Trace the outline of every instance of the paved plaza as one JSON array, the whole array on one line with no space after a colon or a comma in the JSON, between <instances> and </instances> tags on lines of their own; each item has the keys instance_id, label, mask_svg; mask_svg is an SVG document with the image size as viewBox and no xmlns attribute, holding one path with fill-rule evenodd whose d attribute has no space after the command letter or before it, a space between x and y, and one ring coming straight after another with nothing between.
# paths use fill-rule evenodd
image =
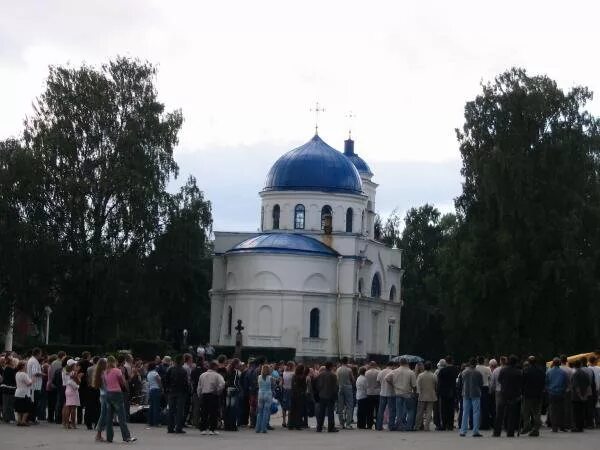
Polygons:
<instances>
[{"instance_id":1,"label":"paved plaza","mask_svg":"<svg viewBox=\"0 0 600 450\"><path fill-rule=\"evenodd\" d=\"M545 428L538 439L525 436L517 438L491 438L488 431L484 438L459 437L457 432L414 432L410 433L365 431L361 430L343 430L338 433L317 433L313 430L294 431L278 428L266 435L260 435L248 430L223 433L218 436L201 436L197 429L188 429L186 435L168 435L165 428L146 430L145 425L135 424L130 425L131 431L139 440L132 444L123 444L117 427L114 444L98 443L94 442L94 432L81 428L74 430L64 430L61 426L43 424L28 428L19 428L13 425L0 424L0 450L41 449L82 450L114 447L119 448L130 445L148 449L265 450L304 450L325 448L329 450L379 450L396 449L419 450L480 450L484 448L494 449L569 450L591 450L600 448L600 430L587 431L579 434L565 433L554 434Z\"/></svg>"}]
</instances>

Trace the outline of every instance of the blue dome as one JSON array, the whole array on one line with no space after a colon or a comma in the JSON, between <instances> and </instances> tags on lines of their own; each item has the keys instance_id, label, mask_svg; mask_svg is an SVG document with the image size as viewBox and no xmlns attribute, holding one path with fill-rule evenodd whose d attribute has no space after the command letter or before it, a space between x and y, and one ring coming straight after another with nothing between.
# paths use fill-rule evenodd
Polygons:
<instances>
[{"instance_id":1,"label":"blue dome","mask_svg":"<svg viewBox=\"0 0 600 450\"><path fill-rule=\"evenodd\" d=\"M362 174L369 176L372 176L373 174L368 165L363 159L354 152L354 142L351 138L345 141L344 154L353 164L361 175Z\"/></svg>"},{"instance_id":2,"label":"blue dome","mask_svg":"<svg viewBox=\"0 0 600 450\"><path fill-rule=\"evenodd\" d=\"M370 176L374 175L373 174L368 165L362 158L355 154L351 155L347 155L347 157L353 164L356 168L360 174L364 174Z\"/></svg>"},{"instance_id":3,"label":"blue dome","mask_svg":"<svg viewBox=\"0 0 600 450\"><path fill-rule=\"evenodd\" d=\"M337 256L337 253L332 249L318 240L301 234L287 233L265 233L246 240L238 244L227 252L227 254L236 253L277 253L298 254L324 256Z\"/></svg>"},{"instance_id":4,"label":"blue dome","mask_svg":"<svg viewBox=\"0 0 600 450\"><path fill-rule=\"evenodd\" d=\"M264 189L266 191L284 191L288 190L336 192L358 194L362 193L362 184L360 176L354 165L347 157L324 142L319 136L315 135L309 142L283 155L277 160L268 173Z\"/></svg>"}]
</instances>

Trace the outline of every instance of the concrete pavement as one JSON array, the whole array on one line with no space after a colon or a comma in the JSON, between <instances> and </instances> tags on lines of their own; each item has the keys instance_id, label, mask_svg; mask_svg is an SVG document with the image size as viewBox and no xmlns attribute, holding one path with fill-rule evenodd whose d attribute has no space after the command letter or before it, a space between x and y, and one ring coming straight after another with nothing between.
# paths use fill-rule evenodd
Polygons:
<instances>
[{"instance_id":1,"label":"concrete pavement","mask_svg":"<svg viewBox=\"0 0 600 450\"><path fill-rule=\"evenodd\" d=\"M40 449L81 450L129 446L134 446L145 449L264 450L304 450L324 448L331 450L395 450L399 449L416 450L480 450L484 448L503 450L513 449L548 450L590 450L600 448L600 430L587 431L583 433L554 433L544 428L539 439L525 436L518 438L492 438L487 431L484 438L459 437L457 432L381 432L358 430L343 430L338 433L317 433L313 430L291 431L279 427L265 435L246 430L235 432L224 432L217 436L201 436L197 429L188 429L186 435L168 435L165 428L147 430L144 425L130 424L130 430L139 439L136 443L128 444L121 442L118 426L115 430L115 444L101 444L94 441L95 432L80 428L73 430L66 430L56 425L43 423L29 428L19 428L14 425L0 424L0 450Z\"/></svg>"}]
</instances>

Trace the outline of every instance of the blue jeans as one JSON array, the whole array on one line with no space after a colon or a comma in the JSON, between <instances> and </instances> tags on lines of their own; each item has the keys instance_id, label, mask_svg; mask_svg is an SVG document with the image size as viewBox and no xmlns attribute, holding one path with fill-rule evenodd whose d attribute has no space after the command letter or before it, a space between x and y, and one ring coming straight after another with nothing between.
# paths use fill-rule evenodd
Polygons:
<instances>
[{"instance_id":1,"label":"blue jeans","mask_svg":"<svg viewBox=\"0 0 600 450\"><path fill-rule=\"evenodd\" d=\"M148 419L148 426L156 426L160 425L160 417L161 411L160 407L161 393L161 389L150 389L148 398L149 402Z\"/></svg>"},{"instance_id":2,"label":"blue jeans","mask_svg":"<svg viewBox=\"0 0 600 450\"><path fill-rule=\"evenodd\" d=\"M100 412L98 421L96 425L96 431L103 432L106 428L107 417L108 413L107 409L106 394L101 391L99 399L100 399Z\"/></svg>"},{"instance_id":3,"label":"blue jeans","mask_svg":"<svg viewBox=\"0 0 600 450\"><path fill-rule=\"evenodd\" d=\"M338 414L340 425L343 427L350 426L353 420L354 404L354 400L353 389L351 385L345 385L339 387L338 398Z\"/></svg>"},{"instance_id":4,"label":"blue jeans","mask_svg":"<svg viewBox=\"0 0 600 450\"><path fill-rule=\"evenodd\" d=\"M389 420L388 424L388 428L391 432L395 429L394 424L396 413L396 401L395 396L391 396L387 397L383 396L379 396L379 404L377 416L376 421L376 430L383 430L383 423L384 415L386 407L388 408L388 416Z\"/></svg>"},{"instance_id":5,"label":"blue jeans","mask_svg":"<svg viewBox=\"0 0 600 450\"><path fill-rule=\"evenodd\" d=\"M257 405L257 409L256 424L255 431L258 433L266 433L268 424L269 422L272 399L272 392L263 393L265 392L259 392Z\"/></svg>"},{"instance_id":6,"label":"blue jeans","mask_svg":"<svg viewBox=\"0 0 600 450\"><path fill-rule=\"evenodd\" d=\"M461 426L460 433L462 435L466 434L468 426L469 421L469 417L472 410L473 418L473 434L479 434L480 418L480 398L469 398L463 397L463 413Z\"/></svg>"},{"instance_id":7,"label":"blue jeans","mask_svg":"<svg viewBox=\"0 0 600 450\"><path fill-rule=\"evenodd\" d=\"M396 396L396 414L394 426L394 430L398 431L412 431L414 427L415 416L416 412L416 403L413 397Z\"/></svg>"},{"instance_id":8,"label":"blue jeans","mask_svg":"<svg viewBox=\"0 0 600 450\"><path fill-rule=\"evenodd\" d=\"M239 411L239 391L236 389L228 389L225 394L224 429L230 431L237 430Z\"/></svg>"},{"instance_id":9,"label":"blue jeans","mask_svg":"<svg viewBox=\"0 0 600 450\"><path fill-rule=\"evenodd\" d=\"M114 413L117 415L120 429L122 435L123 441L128 441L130 438L130 433L127 425L124 402L124 397L122 392L106 392L106 407L107 411L106 418L106 437L107 441L112 442L114 437L113 424Z\"/></svg>"}]
</instances>

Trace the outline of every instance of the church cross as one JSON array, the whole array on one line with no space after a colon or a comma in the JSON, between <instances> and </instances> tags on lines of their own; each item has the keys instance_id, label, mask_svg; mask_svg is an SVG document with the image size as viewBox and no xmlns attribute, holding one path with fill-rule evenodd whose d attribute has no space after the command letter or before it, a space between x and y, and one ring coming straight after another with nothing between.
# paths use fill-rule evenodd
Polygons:
<instances>
[{"instance_id":1,"label":"church cross","mask_svg":"<svg viewBox=\"0 0 600 450\"><path fill-rule=\"evenodd\" d=\"M351 139L351 131L352 129L353 119L356 117L353 111L349 111L346 115L347 120L348 118L349 135L349 139Z\"/></svg>"},{"instance_id":2,"label":"church cross","mask_svg":"<svg viewBox=\"0 0 600 450\"><path fill-rule=\"evenodd\" d=\"M245 327L242 326L242 320L237 320L237 326L235 328L236 331L241 334L241 332Z\"/></svg>"},{"instance_id":3,"label":"church cross","mask_svg":"<svg viewBox=\"0 0 600 450\"><path fill-rule=\"evenodd\" d=\"M319 113L324 112L325 112L325 108L320 105L318 101L315 103L315 107L310 109L310 111L315 113L315 134L318 135L318 125Z\"/></svg>"}]
</instances>

